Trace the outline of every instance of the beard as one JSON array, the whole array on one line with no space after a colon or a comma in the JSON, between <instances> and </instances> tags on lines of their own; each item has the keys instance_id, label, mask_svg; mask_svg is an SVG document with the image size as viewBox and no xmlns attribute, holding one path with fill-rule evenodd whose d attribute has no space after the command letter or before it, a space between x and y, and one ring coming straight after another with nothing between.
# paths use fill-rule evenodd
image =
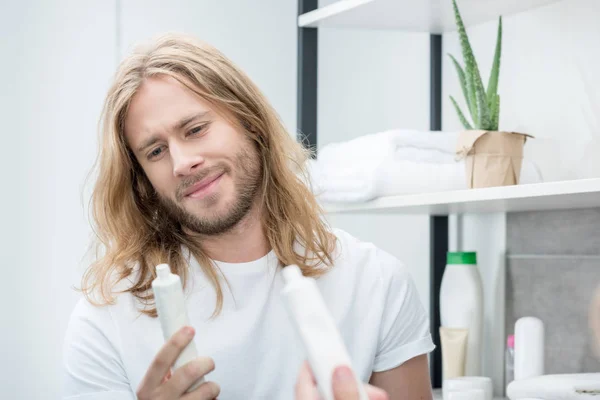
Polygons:
<instances>
[{"instance_id":1,"label":"beard","mask_svg":"<svg viewBox=\"0 0 600 400\"><path fill-rule=\"evenodd\" d=\"M245 148L235 155L233 168L236 173L233 183L234 191L234 199L231 204L227 204L224 212L215 211L201 217L190 212L181 205L184 196L182 194L185 189L198 182L207 176L224 173L229 175L233 169L225 163L220 163L205 169L199 174L183 182L177 190L176 200L162 195L158 196L160 206L159 213L173 222L175 222L197 234L204 235L220 235L228 232L236 226L250 211L254 203L260 186L262 171L257 152L250 148ZM221 194L217 192L205 197L202 201L207 210L212 206L217 204Z\"/></svg>"}]
</instances>

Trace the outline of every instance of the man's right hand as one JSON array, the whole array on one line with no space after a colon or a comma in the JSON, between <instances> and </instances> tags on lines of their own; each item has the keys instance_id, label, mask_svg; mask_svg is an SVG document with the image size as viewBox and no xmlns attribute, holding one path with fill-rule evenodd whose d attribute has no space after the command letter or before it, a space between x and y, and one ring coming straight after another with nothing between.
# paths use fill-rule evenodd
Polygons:
<instances>
[{"instance_id":1,"label":"man's right hand","mask_svg":"<svg viewBox=\"0 0 600 400\"><path fill-rule=\"evenodd\" d=\"M340 366L336 368L332 377L332 387L334 400L359 400L360 398L358 387L355 379L350 368L346 366ZM305 361L302 366L298 375L295 387L295 400L319 400L321 397L318 390L316 381L308 362ZM386 392L369 384L365 384L364 387L369 400L388 400L389 398Z\"/></svg>"},{"instance_id":2,"label":"man's right hand","mask_svg":"<svg viewBox=\"0 0 600 400\"><path fill-rule=\"evenodd\" d=\"M211 400L216 398L220 392L219 386L213 382L204 382L196 389L188 393L185 391L199 379L215 369L214 361L208 357L199 357L176 370L171 375L170 370L180 353L193 339L195 333L192 327L184 327L175 333L162 347L155 357L138 388L136 393L139 400Z\"/></svg>"}]
</instances>

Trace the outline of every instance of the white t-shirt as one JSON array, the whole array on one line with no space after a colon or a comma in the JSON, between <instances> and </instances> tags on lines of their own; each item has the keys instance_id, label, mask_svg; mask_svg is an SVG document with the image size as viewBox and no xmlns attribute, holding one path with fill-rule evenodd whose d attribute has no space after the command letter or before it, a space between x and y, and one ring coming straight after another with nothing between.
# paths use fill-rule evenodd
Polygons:
<instances>
[{"instance_id":1,"label":"white t-shirt","mask_svg":"<svg viewBox=\"0 0 600 400\"><path fill-rule=\"evenodd\" d=\"M213 357L217 368L205 378L221 385L221 400L258 399L292 399L298 370L306 356L283 303L280 293L284 285L276 254L272 251L259 260L237 264L217 262L232 288L230 292L225 284L223 312L215 319L210 319L216 301L214 292L195 260L191 263L190 284L187 288L187 306L191 324L196 330L195 343L200 355ZM335 233L338 239L334 267L316 282L347 346L355 371L365 383L373 372L389 370L418 355L425 354L433 350L429 321L408 271L397 259L370 243L363 242L336 228ZM118 295L116 304L96 308L83 299L79 301L71 317L64 346L65 380L64 398L92 400L135 400L135 392L152 360L164 343L159 321L139 312L137 301L130 293Z\"/></svg>"}]
</instances>

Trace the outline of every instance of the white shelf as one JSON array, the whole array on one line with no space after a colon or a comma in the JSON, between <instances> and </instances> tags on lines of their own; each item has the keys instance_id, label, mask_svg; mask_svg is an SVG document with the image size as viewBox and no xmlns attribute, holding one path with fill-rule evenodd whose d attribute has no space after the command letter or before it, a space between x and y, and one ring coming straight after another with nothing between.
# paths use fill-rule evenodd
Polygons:
<instances>
[{"instance_id":1,"label":"white shelf","mask_svg":"<svg viewBox=\"0 0 600 400\"><path fill-rule=\"evenodd\" d=\"M419 32L442 33L455 30L455 22L451 0L339 0L313 11L300 15L298 19L298 27L335 27L381 29L390 29ZM459 0L458 5L465 25L470 26L496 19L501 15L505 16L525 11L562 0Z\"/></svg>"},{"instance_id":2,"label":"white shelf","mask_svg":"<svg viewBox=\"0 0 600 400\"><path fill-rule=\"evenodd\" d=\"M600 179L584 179L579 180L476 189L384 197L363 203L346 203L324 204L325 210L329 213L384 213L445 215L457 213L515 212L520 211L572 209L600 207Z\"/></svg>"}]
</instances>

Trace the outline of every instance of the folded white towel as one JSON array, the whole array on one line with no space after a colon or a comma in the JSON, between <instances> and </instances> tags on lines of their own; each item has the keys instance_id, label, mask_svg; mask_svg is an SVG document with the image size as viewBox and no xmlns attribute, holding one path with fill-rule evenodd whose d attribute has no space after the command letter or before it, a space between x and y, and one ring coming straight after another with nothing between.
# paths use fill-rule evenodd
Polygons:
<instances>
[{"instance_id":1,"label":"folded white towel","mask_svg":"<svg viewBox=\"0 0 600 400\"><path fill-rule=\"evenodd\" d=\"M390 134L393 138L394 144L396 148L405 147L439 151L454 154L459 132L435 131L400 130L399 130L394 130L390 131Z\"/></svg>"},{"instance_id":2,"label":"folded white towel","mask_svg":"<svg viewBox=\"0 0 600 400\"><path fill-rule=\"evenodd\" d=\"M507 386L507 396L512 400L519 400L527 398L537 398L547 400L596 400L600 398L600 373L584 373L580 374L564 374L546 375L513 381Z\"/></svg>"},{"instance_id":3,"label":"folded white towel","mask_svg":"<svg viewBox=\"0 0 600 400\"><path fill-rule=\"evenodd\" d=\"M375 189L377 172L381 166L381 163L368 162L368 160L358 159L354 165L337 166L333 165L325 165L321 162L313 160L309 160L308 167L310 182L314 193L324 201L335 202L361 202L369 200L377 196Z\"/></svg>"},{"instance_id":4,"label":"folded white towel","mask_svg":"<svg viewBox=\"0 0 600 400\"><path fill-rule=\"evenodd\" d=\"M394 159L399 161L406 160L404 161L425 162L431 163L454 164L456 161L456 156L452 153L442 151L433 149L426 149L411 147L400 147L395 150L393 157Z\"/></svg>"},{"instance_id":5,"label":"folded white towel","mask_svg":"<svg viewBox=\"0 0 600 400\"><path fill-rule=\"evenodd\" d=\"M370 160L380 160L391 155L398 159L403 159L415 161L440 162L448 162L454 159L456 141L458 136L456 132L425 131L407 130L388 130L381 132L364 135L347 141L330 143L319 150L318 159L324 164L336 164L342 162L354 163L357 159Z\"/></svg>"},{"instance_id":6,"label":"folded white towel","mask_svg":"<svg viewBox=\"0 0 600 400\"><path fill-rule=\"evenodd\" d=\"M375 178L377 182L375 191L378 196L389 196L407 194L467 189L466 169L464 160L444 164L406 161L388 160L380 166L380 172ZM542 180L535 165L528 160L523 160L520 178L520 184L540 183Z\"/></svg>"},{"instance_id":7,"label":"folded white towel","mask_svg":"<svg viewBox=\"0 0 600 400\"><path fill-rule=\"evenodd\" d=\"M331 143L324 146L319 150L318 155L319 161L326 164L333 163L337 163L341 161L349 162L353 162L360 159L364 160L369 159L380 159L394 153L395 147L395 141L396 131L385 131L383 132L375 133L361 136L347 141Z\"/></svg>"},{"instance_id":8,"label":"folded white towel","mask_svg":"<svg viewBox=\"0 0 600 400\"><path fill-rule=\"evenodd\" d=\"M314 160L309 160L309 173L313 190L320 200L326 202L362 202L374 199L375 197L467 189L464 160L451 163L435 163L398 160L393 157L388 157L375 163L367 160L358 160L352 165L339 166L324 165ZM520 180L522 184L542 182L542 179L535 165L528 160L524 160Z\"/></svg>"},{"instance_id":9,"label":"folded white towel","mask_svg":"<svg viewBox=\"0 0 600 400\"><path fill-rule=\"evenodd\" d=\"M308 166L313 191L324 202L364 202L378 197L405 194L467 189L464 161L455 161L455 147L459 132L403 130L389 130L363 136L347 141L328 144L319 151L317 160L310 160ZM524 159L520 180L522 184L542 182L542 178L536 165Z\"/></svg>"}]
</instances>

